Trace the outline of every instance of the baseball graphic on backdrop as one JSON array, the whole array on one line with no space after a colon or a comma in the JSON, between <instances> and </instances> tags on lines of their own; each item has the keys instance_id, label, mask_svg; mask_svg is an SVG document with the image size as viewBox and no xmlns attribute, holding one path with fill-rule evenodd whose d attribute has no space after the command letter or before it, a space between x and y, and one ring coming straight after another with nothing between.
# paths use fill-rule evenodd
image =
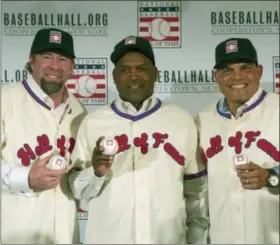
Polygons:
<instances>
[{"instance_id":1,"label":"baseball graphic on backdrop","mask_svg":"<svg viewBox=\"0 0 280 245\"><path fill-rule=\"evenodd\" d=\"M118 151L118 143L114 138L110 137L106 137L101 141L100 146L102 146L104 149L103 154L111 156L115 155Z\"/></svg>"},{"instance_id":2,"label":"baseball graphic on backdrop","mask_svg":"<svg viewBox=\"0 0 280 245\"><path fill-rule=\"evenodd\" d=\"M84 97L89 97L93 94L95 93L96 89L96 82L92 77L85 75L86 76L82 76L77 80L76 89L76 93Z\"/></svg>"},{"instance_id":3,"label":"baseball graphic on backdrop","mask_svg":"<svg viewBox=\"0 0 280 245\"><path fill-rule=\"evenodd\" d=\"M46 165L47 168L53 170L58 170L66 168L67 164L66 159L60 155L55 154L55 155L52 156Z\"/></svg>"},{"instance_id":4,"label":"baseball graphic on backdrop","mask_svg":"<svg viewBox=\"0 0 280 245\"><path fill-rule=\"evenodd\" d=\"M169 23L165 20L161 18L157 18L150 22L148 29L149 35L153 38L157 40L162 40L166 38L170 33L170 27Z\"/></svg>"}]
</instances>

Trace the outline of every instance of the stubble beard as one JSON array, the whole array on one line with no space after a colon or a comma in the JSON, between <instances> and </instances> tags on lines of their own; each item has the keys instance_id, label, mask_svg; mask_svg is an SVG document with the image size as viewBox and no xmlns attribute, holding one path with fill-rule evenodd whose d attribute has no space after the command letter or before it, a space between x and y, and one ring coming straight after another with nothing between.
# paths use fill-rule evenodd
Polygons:
<instances>
[{"instance_id":1,"label":"stubble beard","mask_svg":"<svg viewBox=\"0 0 280 245\"><path fill-rule=\"evenodd\" d=\"M50 82L46 81L43 77L41 80L40 86L43 91L48 95L50 96L55 94L59 92L62 88L64 86L64 82L63 81L59 82Z\"/></svg>"}]
</instances>

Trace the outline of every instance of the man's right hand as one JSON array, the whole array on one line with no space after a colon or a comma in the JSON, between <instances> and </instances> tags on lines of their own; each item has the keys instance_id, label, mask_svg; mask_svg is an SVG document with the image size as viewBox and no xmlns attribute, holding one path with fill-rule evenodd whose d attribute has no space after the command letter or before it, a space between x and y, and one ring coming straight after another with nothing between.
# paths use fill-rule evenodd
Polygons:
<instances>
[{"instance_id":1,"label":"man's right hand","mask_svg":"<svg viewBox=\"0 0 280 245\"><path fill-rule=\"evenodd\" d=\"M103 154L104 148L101 146L100 145L101 141L106 137L102 136L96 141L96 145L94 149L93 150L92 159L92 163L96 177L103 177L108 171L111 167L113 163L114 156L110 156L106 155Z\"/></svg>"},{"instance_id":2,"label":"man's right hand","mask_svg":"<svg viewBox=\"0 0 280 245\"><path fill-rule=\"evenodd\" d=\"M46 166L45 166L52 156L53 155L50 155L40 160L37 160L32 166L29 173L28 179L29 187L34 190L37 191L41 191L54 188L60 183L60 180L63 175L67 173L68 169L67 168L60 170L51 170L46 168Z\"/></svg>"}]
</instances>

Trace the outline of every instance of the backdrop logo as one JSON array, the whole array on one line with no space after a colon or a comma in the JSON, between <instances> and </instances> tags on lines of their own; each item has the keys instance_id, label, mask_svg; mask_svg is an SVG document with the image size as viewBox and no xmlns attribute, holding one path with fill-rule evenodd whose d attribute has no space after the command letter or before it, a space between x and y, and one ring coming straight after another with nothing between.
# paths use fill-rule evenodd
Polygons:
<instances>
[{"instance_id":1,"label":"backdrop logo","mask_svg":"<svg viewBox=\"0 0 280 245\"><path fill-rule=\"evenodd\" d=\"M68 81L66 85L69 90L85 105L100 105L107 104L107 89L107 58L78 58L75 60L76 66L75 64L75 69L72 76Z\"/></svg>"},{"instance_id":2,"label":"backdrop logo","mask_svg":"<svg viewBox=\"0 0 280 245\"><path fill-rule=\"evenodd\" d=\"M212 35L217 35L240 34L246 34L244 35L253 34L279 34L279 11L275 10L265 11L214 11L210 12L210 19L212 27L211 29Z\"/></svg>"},{"instance_id":3,"label":"backdrop logo","mask_svg":"<svg viewBox=\"0 0 280 245\"><path fill-rule=\"evenodd\" d=\"M1 83L0 84L3 85L9 84L15 82L22 82L23 80L27 80L28 76L28 71L22 68L13 70L3 68L2 73L1 79Z\"/></svg>"},{"instance_id":4,"label":"backdrop logo","mask_svg":"<svg viewBox=\"0 0 280 245\"><path fill-rule=\"evenodd\" d=\"M32 13L28 12L12 13L14 12L4 12L2 15L2 32L6 36L34 36L39 29L46 28L50 28L54 27L62 29L70 33L74 36L108 36L107 30L108 22L108 13L41 13Z\"/></svg>"},{"instance_id":5,"label":"backdrop logo","mask_svg":"<svg viewBox=\"0 0 280 245\"><path fill-rule=\"evenodd\" d=\"M150 41L152 46L155 48L180 48L181 46L181 1L146 1L138 0L138 35Z\"/></svg>"},{"instance_id":6,"label":"backdrop logo","mask_svg":"<svg viewBox=\"0 0 280 245\"><path fill-rule=\"evenodd\" d=\"M206 93L219 92L218 86L214 78L214 71L202 70L160 70L159 73L158 79L155 85L155 92L158 93Z\"/></svg>"},{"instance_id":7,"label":"backdrop logo","mask_svg":"<svg viewBox=\"0 0 280 245\"><path fill-rule=\"evenodd\" d=\"M279 56L274 56L273 59L273 76L274 80L273 85L273 91L277 93L280 93L280 60Z\"/></svg>"}]
</instances>

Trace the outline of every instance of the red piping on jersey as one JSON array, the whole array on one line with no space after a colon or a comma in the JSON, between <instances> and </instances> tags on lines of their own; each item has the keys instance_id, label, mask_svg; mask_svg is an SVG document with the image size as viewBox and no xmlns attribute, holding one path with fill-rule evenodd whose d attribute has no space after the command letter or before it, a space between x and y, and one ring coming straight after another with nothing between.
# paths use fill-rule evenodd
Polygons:
<instances>
[{"instance_id":1,"label":"red piping on jersey","mask_svg":"<svg viewBox=\"0 0 280 245\"><path fill-rule=\"evenodd\" d=\"M151 109L139 115L135 116L129 115L131 114L124 113L119 110L118 109L115 104L115 100L113 103L112 101L111 107L113 111L117 114L122 117L133 121L137 121L146 117L150 115L156 111L161 107L162 103L160 99L157 99L157 104Z\"/></svg>"},{"instance_id":2,"label":"red piping on jersey","mask_svg":"<svg viewBox=\"0 0 280 245\"><path fill-rule=\"evenodd\" d=\"M44 107L49 110L52 108L50 107L35 94L32 90L28 84L26 80L25 79L22 83L24 87L34 100L38 103Z\"/></svg>"}]
</instances>

